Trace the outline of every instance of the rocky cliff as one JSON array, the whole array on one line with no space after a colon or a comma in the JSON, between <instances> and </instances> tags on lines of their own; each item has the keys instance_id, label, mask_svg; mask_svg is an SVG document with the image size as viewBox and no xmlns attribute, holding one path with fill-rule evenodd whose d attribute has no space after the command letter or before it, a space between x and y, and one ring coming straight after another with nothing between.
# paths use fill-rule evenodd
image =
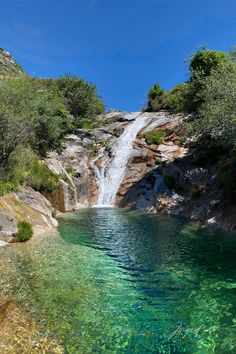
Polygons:
<instances>
[{"instance_id":1,"label":"rocky cliff","mask_svg":"<svg viewBox=\"0 0 236 354\"><path fill-rule=\"evenodd\" d=\"M6 51L2 48L0 48L0 79L4 78L2 77L13 76L21 76L25 74L24 71L20 65L15 61L10 53Z\"/></svg>"},{"instance_id":2,"label":"rocky cliff","mask_svg":"<svg viewBox=\"0 0 236 354\"><path fill-rule=\"evenodd\" d=\"M62 212L73 211L89 207L97 203L99 191L99 185L96 175L96 169L105 168L114 157L112 151L113 144L131 122L140 115L147 115L147 123L139 133L134 142L132 152L126 168L125 175L116 197L116 205L123 208L135 209L143 211L185 217L203 224L226 230L236 230L236 210L235 195L226 191L220 183L218 166L212 161L207 161L202 165L198 163L204 151L204 146L196 148L182 145L182 123L190 117L180 114L172 115L166 112L152 113L145 113L137 112L133 114L116 111L111 111L99 117L100 127L93 129L79 129L75 134L67 136L65 148L60 154L54 151L48 154L45 162L53 172L60 177L60 187L55 193L44 196L29 188L20 192L11 194L0 198L0 239L1 243L14 241L14 236L17 231L17 222L22 219L30 222L36 231L49 231L58 225L54 217L54 208ZM147 144L145 137L149 131L165 131L165 141L160 144Z\"/></svg>"},{"instance_id":3,"label":"rocky cliff","mask_svg":"<svg viewBox=\"0 0 236 354\"><path fill-rule=\"evenodd\" d=\"M17 227L18 221L26 221L32 224L35 233L51 231L57 226L57 222L54 216L54 210L48 200L44 196L30 188L27 188L18 193L14 193L0 197L0 246L3 246L10 242L14 242L14 238L17 232Z\"/></svg>"},{"instance_id":4,"label":"rocky cliff","mask_svg":"<svg viewBox=\"0 0 236 354\"><path fill-rule=\"evenodd\" d=\"M127 166L125 176L116 198L116 205L121 207L185 217L195 221L199 221L206 225L233 231L236 227L236 208L234 195L224 190L220 183L218 169L214 162L209 161L200 167L196 162L204 151L204 147L198 148L183 146L182 141L182 122L190 118L182 114L170 114L166 112L158 113L138 113L148 115L148 123L138 135L134 143L132 154ZM117 111L111 111L100 117L101 127L94 129L81 129L74 135L68 136L65 150L59 155L54 152L49 155L46 161L50 168L59 175L64 176L59 193L59 207L61 211L69 211L89 207L97 202L99 190L98 182L96 178L95 167L99 168L105 164L107 160L112 159L112 144L120 136L124 130L137 115L137 112L133 115ZM145 134L150 131L160 131L165 131L166 138L164 142L158 145L148 145L145 139Z\"/></svg>"}]
</instances>

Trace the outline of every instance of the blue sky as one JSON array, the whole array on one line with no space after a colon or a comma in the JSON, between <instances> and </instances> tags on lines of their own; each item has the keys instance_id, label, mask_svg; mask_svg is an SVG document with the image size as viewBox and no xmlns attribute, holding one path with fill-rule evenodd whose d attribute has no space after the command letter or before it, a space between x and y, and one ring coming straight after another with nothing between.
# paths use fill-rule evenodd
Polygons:
<instances>
[{"instance_id":1,"label":"blue sky","mask_svg":"<svg viewBox=\"0 0 236 354\"><path fill-rule=\"evenodd\" d=\"M159 82L166 90L187 79L187 62L189 55L205 44L214 49L228 50L236 41L236 0L230 0L50 0L0 0L0 46L11 52L28 73L37 77L55 77L68 73L76 74L97 85L99 93L109 108L113 108L130 111L139 109L143 107L147 91L155 82Z\"/></svg>"}]
</instances>

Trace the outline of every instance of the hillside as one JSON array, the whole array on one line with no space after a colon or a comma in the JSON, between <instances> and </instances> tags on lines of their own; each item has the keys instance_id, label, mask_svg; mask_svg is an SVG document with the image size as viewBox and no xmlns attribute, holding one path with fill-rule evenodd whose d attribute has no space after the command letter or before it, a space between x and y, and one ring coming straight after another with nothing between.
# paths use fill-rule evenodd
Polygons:
<instances>
[{"instance_id":1,"label":"hillside","mask_svg":"<svg viewBox=\"0 0 236 354\"><path fill-rule=\"evenodd\" d=\"M2 48L0 48L0 78L11 76L21 76L25 74L24 70L23 69L14 59L10 53L6 51Z\"/></svg>"}]
</instances>

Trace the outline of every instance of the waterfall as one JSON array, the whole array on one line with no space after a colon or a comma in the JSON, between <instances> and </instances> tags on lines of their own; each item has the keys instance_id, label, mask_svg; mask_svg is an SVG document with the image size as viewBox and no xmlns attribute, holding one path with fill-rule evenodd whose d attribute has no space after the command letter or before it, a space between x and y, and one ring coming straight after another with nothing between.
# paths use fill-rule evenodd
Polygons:
<instances>
[{"instance_id":1,"label":"waterfall","mask_svg":"<svg viewBox=\"0 0 236 354\"><path fill-rule=\"evenodd\" d=\"M99 168L97 166L95 169L96 176L99 185L99 189L98 206L105 206L110 207L114 206L117 192L124 178L126 167L130 157L132 153L133 143L135 139L138 132L146 125L148 117L144 114L140 113L131 113L126 115L127 120L135 118L125 129L121 136L112 144L111 148L111 152L112 158L104 161ZM102 152L98 154L96 161L102 156Z\"/></svg>"}]
</instances>

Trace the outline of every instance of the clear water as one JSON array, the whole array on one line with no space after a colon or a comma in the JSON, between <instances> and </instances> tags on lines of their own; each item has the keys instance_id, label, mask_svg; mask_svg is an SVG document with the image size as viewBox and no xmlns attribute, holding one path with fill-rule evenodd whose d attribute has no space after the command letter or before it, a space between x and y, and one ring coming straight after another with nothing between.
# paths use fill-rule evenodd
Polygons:
<instances>
[{"instance_id":1,"label":"clear water","mask_svg":"<svg viewBox=\"0 0 236 354\"><path fill-rule=\"evenodd\" d=\"M166 218L109 208L110 209L93 209L71 214L61 220L59 230L61 236L45 236L21 245L15 245L10 249L1 250L1 259L6 266L0 270L0 294L13 295L27 305L32 315L49 331L51 336L62 341L66 353L189 353L217 353L221 354L236 353L235 335L236 331L236 235L219 233L199 228L196 224L173 218Z\"/></svg>"}]
</instances>

